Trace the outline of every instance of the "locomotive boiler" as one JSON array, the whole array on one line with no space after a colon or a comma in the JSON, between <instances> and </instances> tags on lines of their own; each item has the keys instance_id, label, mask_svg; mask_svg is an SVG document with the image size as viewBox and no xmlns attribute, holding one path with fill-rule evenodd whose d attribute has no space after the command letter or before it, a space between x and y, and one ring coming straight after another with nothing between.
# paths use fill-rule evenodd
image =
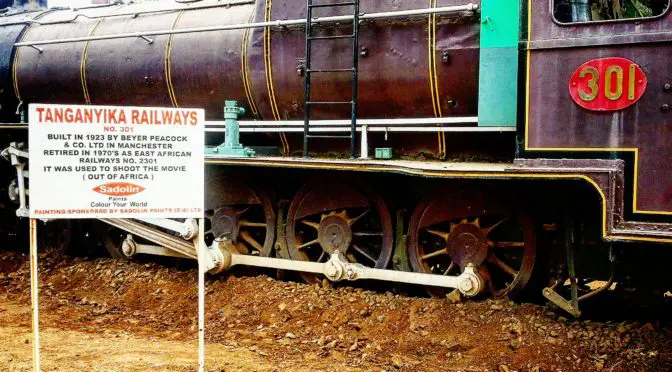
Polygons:
<instances>
[{"instance_id":1,"label":"locomotive boiler","mask_svg":"<svg viewBox=\"0 0 672 372\"><path fill-rule=\"evenodd\" d=\"M618 275L614 267L620 252L636 267L649 250L666 257L672 238L672 175L665 167L669 163L671 75L668 65L672 18L667 0L633 1L631 6L589 1L445 0L296 1L292 0L204 0L190 2L119 3L75 9L7 9L0 19L0 118L4 123L5 155L15 165L3 174L10 184L7 194L24 208L28 195L24 180L27 151L19 144L25 137L26 107L31 103L196 107L206 111L206 243L213 249L235 254L324 263L337 253L347 262L365 267L449 276L476 275L480 293L509 297L540 283L545 298L577 315L579 302L632 275ZM109 251L117 256L133 256L132 239L157 241L144 224L105 220L115 228L97 226ZM238 119L221 120L225 101L234 101L245 109ZM166 246L184 255L185 243L168 236ZM579 285L597 278L607 282L595 291ZM430 294L446 294L445 288L428 286ZM306 280L321 280L319 276L304 274ZM669 277L656 284L669 287Z\"/></svg>"}]
</instances>

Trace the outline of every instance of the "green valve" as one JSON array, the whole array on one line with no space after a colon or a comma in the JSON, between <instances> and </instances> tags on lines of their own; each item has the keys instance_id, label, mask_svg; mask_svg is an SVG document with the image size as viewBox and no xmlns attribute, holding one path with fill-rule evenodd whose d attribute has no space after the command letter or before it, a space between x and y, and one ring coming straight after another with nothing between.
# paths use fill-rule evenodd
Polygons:
<instances>
[{"instance_id":1,"label":"green valve","mask_svg":"<svg viewBox=\"0 0 672 372\"><path fill-rule=\"evenodd\" d=\"M226 127L225 134L225 142L217 147L206 148L205 153L207 155L219 157L251 157L255 155L255 151L248 147L244 147L239 141L239 137L240 133L239 129L238 116L245 114L245 109L237 106L237 101L226 101L224 108L224 115Z\"/></svg>"}]
</instances>

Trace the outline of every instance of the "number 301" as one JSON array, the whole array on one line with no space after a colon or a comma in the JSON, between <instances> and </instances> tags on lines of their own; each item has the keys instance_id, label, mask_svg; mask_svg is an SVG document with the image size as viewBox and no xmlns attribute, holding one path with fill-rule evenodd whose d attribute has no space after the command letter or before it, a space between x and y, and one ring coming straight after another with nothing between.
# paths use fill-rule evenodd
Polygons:
<instances>
[{"instance_id":1,"label":"number 301","mask_svg":"<svg viewBox=\"0 0 672 372\"><path fill-rule=\"evenodd\" d=\"M622 67L615 65L607 67L604 73L604 94L606 98L613 101L617 100L622 97L623 92L624 72ZM590 66L586 66L579 72L579 78L584 78L588 75L590 75L587 85L589 93L582 89L578 90L580 98L585 101L591 101L595 100L599 92L599 81L600 77L597 68ZM628 74L628 100L635 100L635 87L636 71L637 65L630 64ZM614 74L616 82L612 86Z\"/></svg>"}]
</instances>

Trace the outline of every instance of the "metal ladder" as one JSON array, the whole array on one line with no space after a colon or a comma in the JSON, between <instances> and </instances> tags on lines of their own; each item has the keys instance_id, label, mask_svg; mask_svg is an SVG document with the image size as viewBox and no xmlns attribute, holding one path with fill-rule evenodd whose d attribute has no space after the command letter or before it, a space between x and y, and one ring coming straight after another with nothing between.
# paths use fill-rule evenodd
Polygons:
<instances>
[{"instance_id":1,"label":"metal ladder","mask_svg":"<svg viewBox=\"0 0 672 372\"><path fill-rule=\"evenodd\" d=\"M308 158L308 143L310 138L350 138L350 148L351 158L355 158L355 148L357 117L358 75L359 49L359 0L355 0L343 2L337 2L329 4L313 4L313 0L307 0L306 39L305 77L304 81L305 85L304 135L303 152L303 157ZM351 105L351 126L349 135L310 135L310 116L312 106L319 105L347 105ZM314 69L311 62L312 41L317 41L328 40L331 39L351 39L353 43L353 68ZM352 99L349 101L311 101L311 78L314 73L340 73L343 72L352 72ZM326 8L349 7L353 7L353 27L352 34L347 35L325 36L313 36L313 9L318 8Z\"/></svg>"}]
</instances>

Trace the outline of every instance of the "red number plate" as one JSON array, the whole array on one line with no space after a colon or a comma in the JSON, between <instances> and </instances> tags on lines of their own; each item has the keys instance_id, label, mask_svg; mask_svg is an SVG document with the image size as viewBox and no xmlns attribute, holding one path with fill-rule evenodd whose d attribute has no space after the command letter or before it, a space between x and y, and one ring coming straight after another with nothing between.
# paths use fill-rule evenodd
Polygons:
<instances>
[{"instance_id":1,"label":"red number plate","mask_svg":"<svg viewBox=\"0 0 672 372\"><path fill-rule=\"evenodd\" d=\"M571 77L569 83L569 91L572 98L577 104L586 109L596 111L612 111L624 109L638 101L645 92L647 84L646 76L640 67L628 59L611 57L593 60L586 62L577 69Z\"/></svg>"}]
</instances>

